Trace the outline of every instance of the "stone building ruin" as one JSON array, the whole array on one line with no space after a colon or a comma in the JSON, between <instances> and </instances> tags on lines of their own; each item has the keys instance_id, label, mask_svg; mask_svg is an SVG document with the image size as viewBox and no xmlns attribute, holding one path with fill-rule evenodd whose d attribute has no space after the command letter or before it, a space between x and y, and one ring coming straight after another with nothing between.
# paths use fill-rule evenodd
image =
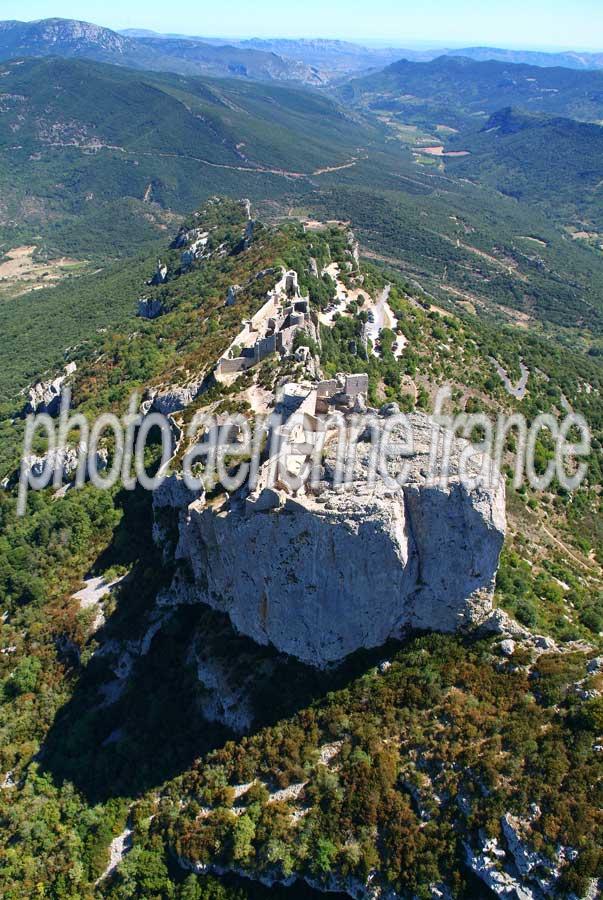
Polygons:
<instances>
[{"instance_id":1,"label":"stone building ruin","mask_svg":"<svg viewBox=\"0 0 603 900\"><path fill-rule=\"evenodd\" d=\"M313 329L310 317L310 299L301 297L297 273L292 270L284 273L272 291L268 294L266 302L251 319L244 322L244 327L218 362L215 372L215 378L219 381L248 370L275 352L285 356L292 351L295 334L301 329ZM230 292L226 302L232 301Z\"/></svg>"}]
</instances>

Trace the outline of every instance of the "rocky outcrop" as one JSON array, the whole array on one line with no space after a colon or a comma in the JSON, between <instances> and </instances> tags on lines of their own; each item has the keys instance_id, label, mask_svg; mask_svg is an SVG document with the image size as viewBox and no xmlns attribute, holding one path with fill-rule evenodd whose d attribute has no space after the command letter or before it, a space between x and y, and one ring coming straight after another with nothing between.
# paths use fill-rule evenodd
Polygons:
<instances>
[{"instance_id":1,"label":"rocky outcrop","mask_svg":"<svg viewBox=\"0 0 603 900\"><path fill-rule=\"evenodd\" d=\"M209 240L209 233L205 232L201 232L198 228L196 232L197 236L181 254L181 264L184 269L191 267L194 262L206 256L206 250Z\"/></svg>"},{"instance_id":2,"label":"rocky outcrop","mask_svg":"<svg viewBox=\"0 0 603 900\"><path fill-rule=\"evenodd\" d=\"M353 231L349 231L347 235L348 247L355 264L357 268L360 263L360 246L358 240L357 240Z\"/></svg>"},{"instance_id":3,"label":"rocky outcrop","mask_svg":"<svg viewBox=\"0 0 603 900\"><path fill-rule=\"evenodd\" d=\"M138 300L138 307L137 312L139 317L151 320L155 319L161 316L165 311L161 300L157 298L142 298Z\"/></svg>"},{"instance_id":4,"label":"rocky outcrop","mask_svg":"<svg viewBox=\"0 0 603 900\"><path fill-rule=\"evenodd\" d=\"M151 394L149 408L166 416L171 415L184 409L198 396L203 384L202 378L190 382L184 385L173 385Z\"/></svg>"},{"instance_id":5,"label":"rocky outcrop","mask_svg":"<svg viewBox=\"0 0 603 900\"><path fill-rule=\"evenodd\" d=\"M480 848L475 850L465 843L465 849L467 865L496 896L510 900L544 900L548 897L560 896L560 880L567 863L575 860L579 853L574 848L558 845L554 853L554 860L534 850L530 842L531 824L541 816L541 809L532 803L530 816L523 820L506 812L501 819L502 841L487 837L480 831ZM594 880L586 896L599 896L599 885ZM572 893L571 898L578 899Z\"/></svg>"},{"instance_id":6,"label":"rocky outcrop","mask_svg":"<svg viewBox=\"0 0 603 900\"><path fill-rule=\"evenodd\" d=\"M171 245L172 249L181 249L193 243L206 233L201 227L187 228L186 226L182 226L179 230L174 240Z\"/></svg>"},{"instance_id":7,"label":"rocky outcrop","mask_svg":"<svg viewBox=\"0 0 603 900\"><path fill-rule=\"evenodd\" d=\"M512 900L542 900L542 894L536 894L528 887L524 887L518 876L514 876L502 868L502 862L505 858L506 854L495 839L487 840L480 851L474 851L466 845L466 861L468 866L474 873L492 892L495 896Z\"/></svg>"},{"instance_id":8,"label":"rocky outcrop","mask_svg":"<svg viewBox=\"0 0 603 900\"><path fill-rule=\"evenodd\" d=\"M51 380L37 383L29 389L27 402L24 409L24 414L39 413L44 413L54 416L59 415L62 391L67 384L69 379L77 370L77 365L73 362L66 366L63 374Z\"/></svg>"},{"instance_id":9,"label":"rocky outcrop","mask_svg":"<svg viewBox=\"0 0 603 900\"><path fill-rule=\"evenodd\" d=\"M255 220L249 219L246 225L244 234L243 243L243 249L247 251L253 242L255 234L256 229L258 224Z\"/></svg>"},{"instance_id":10,"label":"rocky outcrop","mask_svg":"<svg viewBox=\"0 0 603 900\"><path fill-rule=\"evenodd\" d=\"M236 629L260 644L268 645L319 668L339 661L360 648L376 647L415 628L451 632L481 624L491 612L494 580L505 531L504 484L467 486L458 476L459 458L467 442L455 442L450 460L450 478L445 486L428 482L425 477L433 426L427 416L411 415L415 445L406 482L401 488L380 476L372 487L366 477L372 444L359 443L350 485L343 491L332 484L336 448L327 448L319 490L295 497L279 489L258 490L248 498L234 497L220 509L211 508L201 499L190 505L181 523L178 556L187 560L194 574L197 600L227 614ZM389 461L392 475L400 458ZM484 463L480 457L475 461L476 471Z\"/></svg>"},{"instance_id":11,"label":"rocky outcrop","mask_svg":"<svg viewBox=\"0 0 603 900\"><path fill-rule=\"evenodd\" d=\"M226 302L226 306L232 306L236 304L238 294L241 292L242 288L240 285L232 285L228 288Z\"/></svg>"},{"instance_id":12,"label":"rocky outcrop","mask_svg":"<svg viewBox=\"0 0 603 900\"><path fill-rule=\"evenodd\" d=\"M80 459L85 460L85 477L88 477L90 462L88 458L88 446L83 442L77 447L60 447L41 456L31 455L24 458L22 463L23 471L26 475L30 474L36 478L41 478L43 474L58 471L61 482L68 482L77 472ZM100 473L107 469L108 457L108 451L103 448L96 453L96 471Z\"/></svg>"},{"instance_id":13,"label":"rocky outcrop","mask_svg":"<svg viewBox=\"0 0 603 900\"><path fill-rule=\"evenodd\" d=\"M150 285L154 286L163 284L167 281L168 269L166 265L159 259L158 261L156 270L149 283Z\"/></svg>"},{"instance_id":14,"label":"rocky outcrop","mask_svg":"<svg viewBox=\"0 0 603 900\"><path fill-rule=\"evenodd\" d=\"M200 711L205 721L223 724L237 734L249 732L255 720L255 712L252 701L254 681L258 675L252 664L249 668L241 666L234 668L232 658L228 659L216 652L215 641L210 642L209 647L201 634L193 646L192 658L201 690L199 700ZM251 664L258 660L249 659Z\"/></svg>"}]
</instances>

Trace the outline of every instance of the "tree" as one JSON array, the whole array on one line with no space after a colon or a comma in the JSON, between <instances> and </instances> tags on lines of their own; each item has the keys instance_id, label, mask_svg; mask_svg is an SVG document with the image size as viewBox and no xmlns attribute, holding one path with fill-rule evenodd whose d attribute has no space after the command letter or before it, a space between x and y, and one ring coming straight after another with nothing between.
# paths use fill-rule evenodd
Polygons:
<instances>
[{"instance_id":1,"label":"tree","mask_svg":"<svg viewBox=\"0 0 603 900\"><path fill-rule=\"evenodd\" d=\"M39 658L31 656L25 656L19 663L8 684L8 691L15 696L26 693L33 693L37 687L38 677L42 668L42 664Z\"/></svg>"},{"instance_id":2,"label":"tree","mask_svg":"<svg viewBox=\"0 0 603 900\"><path fill-rule=\"evenodd\" d=\"M335 844L327 838L319 837L316 843L316 850L313 861L314 868L320 873L327 874L332 870L333 864L337 851Z\"/></svg>"},{"instance_id":3,"label":"tree","mask_svg":"<svg viewBox=\"0 0 603 900\"><path fill-rule=\"evenodd\" d=\"M253 840L255 836L255 825L253 821L249 816L244 814L237 819L233 829L233 859L238 862L247 863L253 854Z\"/></svg>"}]
</instances>

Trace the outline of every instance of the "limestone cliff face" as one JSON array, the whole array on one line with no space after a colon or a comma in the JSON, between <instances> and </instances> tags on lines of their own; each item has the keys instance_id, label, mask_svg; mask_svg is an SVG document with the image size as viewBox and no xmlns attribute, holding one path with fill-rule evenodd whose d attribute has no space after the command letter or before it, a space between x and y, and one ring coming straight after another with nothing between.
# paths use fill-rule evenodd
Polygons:
<instances>
[{"instance_id":1,"label":"limestone cliff face","mask_svg":"<svg viewBox=\"0 0 603 900\"><path fill-rule=\"evenodd\" d=\"M77 369L76 363L70 362L65 368L63 373L52 380L37 383L28 390L28 400L24 409L24 414L45 413L52 416L58 415L61 403L61 393L68 384Z\"/></svg>"},{"instance_id":2,"label":"limestone cliff face","mask_svg":"<svg viewBox=\"0 0 603 900\"><path fill-rule=\"evenodd\" d=\"M190 505L181 520L178 555L191 563L198 600L227 614L237 630L263 645L269 644L318 668L338 661L361 647L372 648L415 628L450 632L482 623L492 609L492 590L505 530L504 484L499 478L493 486L466 486L458 476L458 461L465 442L455 442L450 462L450 477L445 486L429 483L425 477L433 425L424 415L411 416L416 442L405 484L399 488L381 477L370 487L365 478L371 446L360 444L351 482L344 491L329 482L335 451L327 451L324 463L324 480L316 493L293 497L282 491L265 490L249 497L233 499L221 511L207 507L202 499ZM476 471L484 460L475 460Z\"/></svg>"}]
</instances>

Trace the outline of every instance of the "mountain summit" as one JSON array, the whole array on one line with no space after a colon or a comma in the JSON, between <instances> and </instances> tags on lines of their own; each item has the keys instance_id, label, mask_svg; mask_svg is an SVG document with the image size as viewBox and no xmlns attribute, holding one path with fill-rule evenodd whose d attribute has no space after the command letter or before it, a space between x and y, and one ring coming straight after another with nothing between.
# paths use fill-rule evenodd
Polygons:
<instances>
[{"instance_id":1,"label":"mountain summit","mask_svg":"<svg viewBox=\"0 0 603 900\"><path fill-rule=\"evenodd\" d=\"M30 22L10 21L0 22L0 59L8 59L20 56L50 56L77 57L139 69L175 72L181 74L202 74L220 77L233 77L264 81L294 81L317 84L321 81L320 75L311 67L290 59L286 60L272 52L228 46L216 46L202 41L164 40L160 38L138 37L134 38L91 23L68 19L53 18Z\"/></svg>"},{"instance_id":2,"label":"mountain summit","mask_svg":"<svg viewBox=\"0 0 603 900\"><path fill-rule=\"evenodd\" d=\"M0 23L0 54L5 58L18 55L29 56L59 55L66 56L77 56L114 61L115 54L121 55L125 61L131 55L136 54L136 45L132 40L109 29L82 21L58 18L51 18L32 22L8 21Z\"/></svg>"}]
</instances>

